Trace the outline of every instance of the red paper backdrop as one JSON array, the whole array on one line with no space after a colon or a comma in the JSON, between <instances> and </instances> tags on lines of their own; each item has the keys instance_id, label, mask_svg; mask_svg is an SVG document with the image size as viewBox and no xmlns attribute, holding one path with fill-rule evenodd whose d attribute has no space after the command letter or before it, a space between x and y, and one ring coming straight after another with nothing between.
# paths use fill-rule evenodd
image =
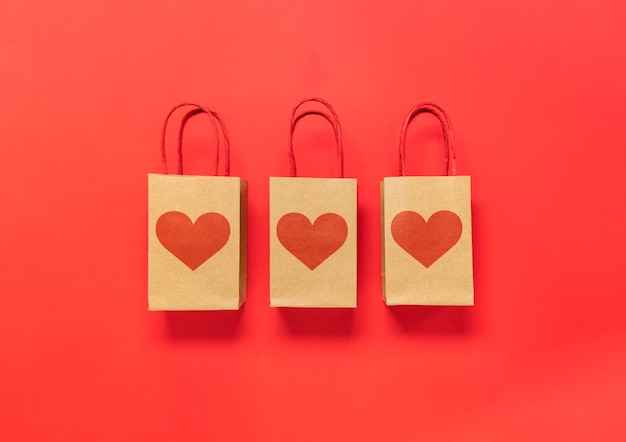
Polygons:
<instances>
[{"instance_id":1,"label":"red paper backdrop","mask_svg":"<svg viewBox=\"0 0 626 442\"><path fill-rule=\"evenodd\" d=\"M625 226L624 123L626 107L626 9L621 2L543 1L244 2L96 2L24 0L0 3L0 127L3 167L0 192L0 440L112 440L433 441L626 440L626 367ZM159 139L162 122L171 105L194 100L220 112L232 137L232 174L249 180L249 297L241 312L164 313L147 311L147 173L160 172ZM459 173L472 175L476 308L388 308L381 302L379 180L397 173L397 141L402 120L413 105L426 99L442 105L452 118L457 144ZM359 178L358 305L356 310L284 310L268 308L268 176L287 176L287 128L292 105L306 96L321 96L334 104L344 127L346 176ZM298 127L296 149L302 174L326 176L335 174L331 129L314 116ZM414 174L438 174L442 168L441 135L433 118L420 116L409 132L409 171ZM186 165L189 173L209 172L205 121L197 119L186 138Z\"/></svg>"}]
</instances>

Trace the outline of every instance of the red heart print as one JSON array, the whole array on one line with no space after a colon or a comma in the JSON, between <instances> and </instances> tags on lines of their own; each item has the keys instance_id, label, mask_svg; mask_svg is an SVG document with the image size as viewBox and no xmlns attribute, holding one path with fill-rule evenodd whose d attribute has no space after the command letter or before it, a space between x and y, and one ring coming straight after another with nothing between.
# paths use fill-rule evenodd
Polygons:
<instances>
[{"instance_id":1,"label":"red heart print","mask_svg":"<svg viewBox=\"0 0 626 442\"><path fill-rule=\"evenodd\" d=\"M412 211L399 212L394 218L391 224L391 233L397 244L427 268L439 259L457 243L462 233L462 223L459 217L453 212L444 210L434 213L426 222L420 214Z\"/></svg>"},{"instance_id":2,"label":"red heart print","mask_svg":"<svg viewBox=\"0 0 626 442\"><path fill-rule=\"evenodd\" d=\"M313 270L340 248L347 238L348 228L345 219L336 213L327 213L320 216L311 224L308 218L300 213L288 213L281 217L277 225L277 236L283 246L310 269Z\"/></svg>"},{"instance_id":3,"label":"red heart print","mask_svg":"<svg viewBox=\"0 0 626 442\"><path fill-rule=\"evenodd\" d=\"M172 210L161 215L156 224L156 235L163 246L192 270L196 269L220 250L228 241L230 234L230 228L228 220L222 215L218 213L203 213L194 224L186 214Z\"/></svg>"}]
</instances>

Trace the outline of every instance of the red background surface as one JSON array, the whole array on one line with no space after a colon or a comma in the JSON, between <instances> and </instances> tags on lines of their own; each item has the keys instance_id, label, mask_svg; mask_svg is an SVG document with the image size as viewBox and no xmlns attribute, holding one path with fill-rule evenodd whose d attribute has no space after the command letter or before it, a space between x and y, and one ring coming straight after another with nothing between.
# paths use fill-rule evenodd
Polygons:
<instances>
[{"instance_id":1,"label":"red background surface","mask_svg":"<svg viewBox=\"0 0 626 442\"><path fill-rule=\"evenodd\" d=\"M446 1L320 2L149 2L5 1L0 4L0 128L3 165L0 192L0 440L341 440L432 441L625 440L626 305L624 274L624 116L626 108L626 11L622 2ZM164 313L147 311L147 172L160 172L159 139L162 122L171 105L192 100L216 109L226 122L232 140L232 172L249 180L249 297L241 312ZM426 99L442 105L451 116L457 141L459 173L472 175L476 308L387 308L381 301L378 181L397 172L396 146L402 119L413 105ZM334 104L343 125L347 176L359 178L358 306L356 310L284 310L268 308L268 176L287 176L286 137L291 106L306 96L321 96ZM331 129L313 117L299 127L296 139L300 169L306 175L334 175ZM420 117L409 132L409 170L414 174L438 174L442 166L440 133L430 117ZM198 119L186 139L186 167L191 174L209 171L204 121Z\"/></svg>"}]
</instances>

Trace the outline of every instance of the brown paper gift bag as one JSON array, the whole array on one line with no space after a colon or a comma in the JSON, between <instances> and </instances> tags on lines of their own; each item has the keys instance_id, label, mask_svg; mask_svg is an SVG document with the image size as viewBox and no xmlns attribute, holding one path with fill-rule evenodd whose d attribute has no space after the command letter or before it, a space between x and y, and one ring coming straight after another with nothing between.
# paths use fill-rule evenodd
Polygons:
<instances>
[{"instance_id":1,"label":"brown paper gift bag","mask_svg":"<svg viewBox=\"0 0 626 442\"><path fill-rule=\"evenodd\" d=\"M357 192L356 179L343 178L343 158L341 130L336 113L326 101L318 98L302 100L293 110L289 138L290 178L270 177L270 306L278 307L356 307L356 234ZM331 123L335 133L340 178L298 178L293 151L293 137L295 126L300 119L309 115L320 115ZM300 113L301 106L312 102L321 103L328 112L312 110Z\"/></svg>"},{"instance_id":2,"label":"brown paper gift bag","mask_svg":"<svg viewBox=\"0 0 626 442\"><path fill-rule=\"evenodd\" d=\"M470 176L456 176L456 162L453 136L449 120L443 109L433 103L422 103L411 110L403 125L400 141L400 177L385 177L381 185L383 299L387 305L474 305L472 250L471 197ZM405 152L406 130L413 118L422 113L430 113L440 121L443 130L445 144L446 176L405 176Z\"/></svg>"},{"instance_id":3,"label":"brown paper gift bag","mask_svg":"<svg viewBox=\"0 0 626 442\"><path fill-rule=\"evenodd\" d=\"M238 177L229 177L229 143L224 124L217 113L197 105L183 104L172 109L165 122L162 139L162 152L165 174L148 174L148 302L150 310L237 310L246 299L246 216L247 182ZM217 175L219 160L219 137L216 121L222 132L225 147L224 170L225 176L186 176L182 175L182 138L185 125L189 118L200 114L207 114L212 124L217 142L214 169ZM184 106L192 108L181 121L178 142L178 175L167 174L165 143L166 130L169 119L176 110Z\"/></svg>"}]
</instances>

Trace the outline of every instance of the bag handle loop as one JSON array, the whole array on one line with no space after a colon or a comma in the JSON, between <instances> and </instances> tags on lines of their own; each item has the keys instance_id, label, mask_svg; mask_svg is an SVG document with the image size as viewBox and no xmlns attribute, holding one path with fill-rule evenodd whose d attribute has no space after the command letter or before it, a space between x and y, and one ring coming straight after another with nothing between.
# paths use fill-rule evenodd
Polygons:
<instances>
[{"instance_id":1,"label":"bag handle loop","mask_svg":"<svg viewBox=\"0 0 626 442\"><path fill-rule=\"evenodd\" d=\"M406 176L406 137L407 129L412 120L420 114L425 113L429 113L433 115L439 120L443 132L444 142L444 150L445 164L444 175L453 176L457 174L456 161L456 155L454 145L454 139L450 121L445 111L439 106L433 103L428 102L424 102L415 106L408 114L403 124L400 137L399 150L399 172L400 176Z\"/></svg>"},{"instance_id":2,"label":"bag handle loop","mask_svg":"<svg viewBox=\"0 0 626 442\"><path fill-rule=\"evenodd\" d=\"M224 176L230 176L230 143L227 131L223 121L217 112L204 108L197 108L189 112L183 117L179 131L178 149L179 165L179 169L182 174L182 141L184 129L189 119L200 114L205 113L209 116L215 131L216 129L216 120L219 125L224 143ZM215 170L214 175L218 176L219 160L220 162L219 150L220 146L219 137L216 130L216 154L214 164Z\"/></svg>"},{"instance_id":3,"label":"bag handle loop","mask_svg":"<svg viewBox=\"0 0 626 442\"><path fill-rule=\"evenodd\" d=\"M183 175L183 157L182 144L185 126L190 118L200 114L205 114L209 117L215 137L216 149L214 160L214 175L218 174L220 144L217 124L219 124L224 142L225 160L224 158L225 167L224 176L230 176L230 144L226 128L220 116L215 112L203 106L193 103L182 103L171 109L165 120L162 132L161 143L161 150L163 166L166 174L168 173L165 142L167 129L169 121L173 114L179 109L183 107L191 106L195 108L187 112L181 121L178 134L177 163L177 173Z\"/></svg>"},{"instance_id":4,"label":"bag handle loop","mask_svg":"<svg viewBox=\"0 0 626 442\"><path fill-rule=\"evenodd\" d=\"M338 117L332 106L326 101L320 98L315 97L302 100L295 106L292 112L289 136L289 152L288 150L290 169L290 176L297 177L297 170L293 147L293 137L296 125L303 117L310 115L317 115L326 119L333 127L335 137L339 176L344 178L343 160L343 149L341 128ZM311 110L298 114L298 109L303 105L310 102L316 102L321 104L329 111L330 115L323 111Z\"/></svg>"}]
</instances>

